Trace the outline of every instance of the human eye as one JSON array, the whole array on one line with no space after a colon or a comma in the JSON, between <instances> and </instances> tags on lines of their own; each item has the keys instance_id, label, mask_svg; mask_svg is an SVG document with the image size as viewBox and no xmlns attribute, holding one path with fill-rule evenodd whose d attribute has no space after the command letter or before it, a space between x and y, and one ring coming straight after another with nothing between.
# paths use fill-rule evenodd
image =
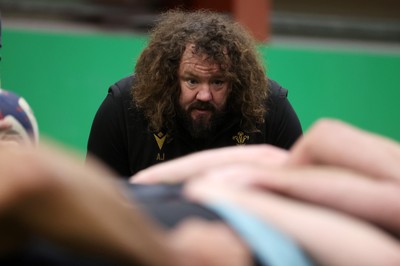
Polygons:
<instances>
[{"instance_id":1,"label":"human eye","mask_svg":"<svg viewBox=\"0 0 400 266\"><path fill-rule=\"evenodd\" d=\"M189 87L193 87L197 85L198 83L199 82L195 79L191 78L187 78L186 80L186 84L187 83Z\"/></svg>"},{"instance_id":2,"label":"human eye","mask_svg":"<svg viewBox=\"0 0 400 266\"><path fill-rule=\"evenodd\" d=\"M212 83L215 87L219 88L224 86L226 83L227 82L223 79L216 79L212 81Z\"/></svg>"}]
</instances>

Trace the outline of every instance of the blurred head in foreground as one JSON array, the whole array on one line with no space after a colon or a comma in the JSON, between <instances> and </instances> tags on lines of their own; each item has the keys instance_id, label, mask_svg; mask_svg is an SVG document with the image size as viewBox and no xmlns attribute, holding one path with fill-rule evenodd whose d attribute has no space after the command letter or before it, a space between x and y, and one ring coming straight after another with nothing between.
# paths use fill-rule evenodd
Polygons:
<instances>
[{"instance_id":1,"label":"blurred head in foreground","mask_svg":"<svg viewBox=\"0 0 400 266\"><path fill-rule=\"evenodd\" d=\"M30 107L24 98L12 92L0 89L0 141L10 141L29 146L34 146L38 144L38 127L36 119Z\"/></svg>"}]
</instances>

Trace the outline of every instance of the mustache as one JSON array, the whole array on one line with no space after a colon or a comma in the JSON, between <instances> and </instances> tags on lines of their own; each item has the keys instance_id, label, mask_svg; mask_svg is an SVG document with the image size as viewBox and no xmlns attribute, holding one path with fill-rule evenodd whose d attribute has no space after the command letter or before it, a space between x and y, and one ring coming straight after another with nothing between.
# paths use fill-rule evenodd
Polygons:
<instances>
[{"instance_id":1,"label":"mustache","mask_svg":"<svg viewBox=\"0 0 400 266\"><path fill-rule=\"evenodd\" d=\"M195 109L207 110L210 111L215 112L216 110L215 106L213 105L209 102L196 101L189 106L188 110L189 112Z\"/></svg>"}]
</instances>

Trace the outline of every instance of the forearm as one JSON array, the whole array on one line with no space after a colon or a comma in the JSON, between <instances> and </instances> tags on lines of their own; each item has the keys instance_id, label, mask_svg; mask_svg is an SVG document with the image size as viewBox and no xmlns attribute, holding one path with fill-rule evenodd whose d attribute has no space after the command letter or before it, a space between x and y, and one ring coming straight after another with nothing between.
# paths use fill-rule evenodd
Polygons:
<instances>
[{"instance_id":1,"label":"forearm","mask_svg":"<svg viewBox=\"0 0 400 266\"><path fill-rule=\"evenodd\" d=\"M259 169L259 176L254 175L248 178L248 184L285 195L291 197L319 205L329 207L373 223L385 229L395 233L400 233L400 187L388 181L382 181L344 169L324 166L314 167L304 167L284 169Z\"/></svg>"},{"instance_id":2,"label":"forearm","mask_svg":"<svg viewBox=\"0 0 400 266\"><path fill-rule=\"evenodd\" d=\"M256 163L237 163L239 164L210 169L197 177L201 179L217 181L226 184L242 187L256 187L263 190L276 192L286 196L335 209L366 220L395 233L400 233L400 187L392 182L379 180L355 172L350 170L336 167L324 166L270 167Z\"/></svg>"},{"instance_id":3,"label":"forearm","mask_svg":"<svg viewBox=\"0 0 400 266\"><path fill-rule=\"evenodd\" d=\"M265 198L264 203L269 202L263 206L257 206L250 200L243 198L243 206L247 207L273 223L279 228L293 237L315 260L319 264L329 266L350 265L398 265L400 258L399 254L400 248L398 243L380 231L364 223L342 215L335 212L277 197L274 196ZM368 253L373 249L377 254Z\"/></svg>"},{"instance_id":4,"label":"forearm","mask_svg":"<svg viewBox=\"0 0 400 266\"><path fill-rule=\"evenodd\" d=\"M206 171L213 168L240 163L255 162L266 165L280 165L284 163L288 156L287 151L268 145L250 145L252 146L240 147L229 147L198 152L187 156L153 166L146 169L133 176L130 182L150 184L155 183L172 183L185 181L202 174Z\"/></svg>"},{"instance_id":5,"label":"forearm","mask_svg":"<svg viewBox=\"0 0 400 266\"><path fill-rule=\"evenodd\" d=\"M269 193L252 190L229 190L215 186L211 189L209 183L201 186L197 184L186 189L186 194L192 198L204 202L211 201L226 200L250 211L269 222L290 236L311 255L318 265L332 266L363 265L398 265L400 261L400 248L398 242L379 230L365 223L334 211L299 202Z\"/></svg>"}]
</instances>

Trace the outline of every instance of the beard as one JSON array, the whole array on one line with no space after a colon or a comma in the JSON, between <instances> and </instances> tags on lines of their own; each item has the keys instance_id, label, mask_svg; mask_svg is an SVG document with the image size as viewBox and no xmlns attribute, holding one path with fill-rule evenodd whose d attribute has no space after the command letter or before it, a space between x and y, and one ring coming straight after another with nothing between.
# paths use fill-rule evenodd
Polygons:
<instances>
[{"instance_id":1,"label":"beard","mask_svg":"<svg viewBox=\"0 0 400 266\"><path fill-rule=\"evenodd\" d=\"M179 107L178 117L182 120L184 126L189 132L192 137L196 139L203 139L207 138L212 135L215 131L217 126L223 118L225 114L225 112L216 109L215 106L208 102L196 101L189 106L188 110L185 110L181 107ZM200 115L195 119L192 118L191 114L194 109L207 110L212 114L210 115Z\"/></svg>"}]
</instances>

